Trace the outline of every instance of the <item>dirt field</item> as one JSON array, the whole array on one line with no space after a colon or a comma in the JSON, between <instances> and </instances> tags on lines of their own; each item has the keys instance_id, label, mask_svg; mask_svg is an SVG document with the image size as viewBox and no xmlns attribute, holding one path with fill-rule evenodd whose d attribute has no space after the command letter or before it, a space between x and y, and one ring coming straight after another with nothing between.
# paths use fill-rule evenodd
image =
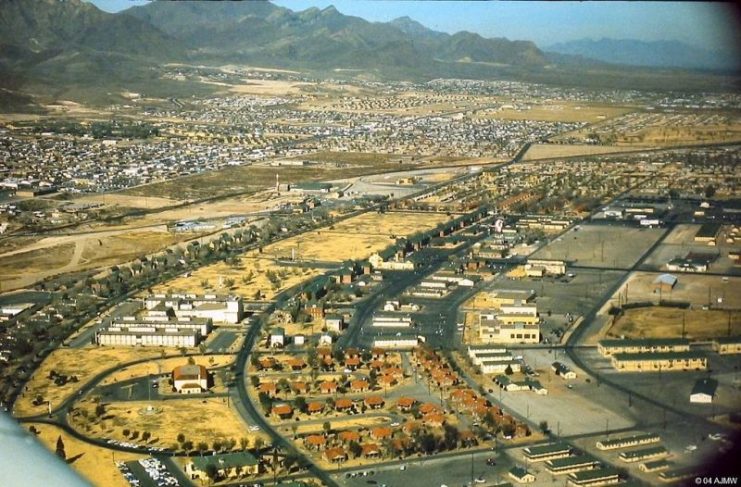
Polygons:
<instances>
[{"instance_id":1,"label":"dirt field","mask_svg":"<svg viewBox=\"0 0 741 487\"><path fill-rule=\"evenodd\" d=\"M585 144L533 144L522 159L526 161L558 157L565 157L585 155L589 155L604 154L616 152L622 152L634 150L641 150L640 146L629 148L618 146L590 145Z\"/></svg>"},{"instance_id":2,"label":"dirt field","mask_svg":"<svg viewBox=\"0 0 741 487\"><path fill-rule=\"evenodd\" d=\"M688 302L694 308L707 307L709 300L713 307L718 306L718 298L722 300L721 306L726 309L741 309L741 277L722 277L697 274L671 274L679 279L672 290L661 294L661 300ZM658 291L654 294L654 281L661 274L657 273L637 272L632 274L627 282L613 297L613 302L617 305L618 295L621 295L621 302L629 302L644 302L648 301L658 303L659 297Z\"/></svg>"},{"instance_id":3,"label":"dirt field","mask_svg":"<svg viewBox=\"0 0 741 487\"><path fill-rule=\"evenodd\" d=\"M219 292L227 292L239 295L249 299L254 299L259 291L266 299L271 299L281 291L325 272L323 269L293 267L280 265L270 258L256 257L257 253L251 252L241 259L241 268L234 268L223 262L203 267L195 271L188 277L179 277L156 287L154 292L185 292L197 294ZM270 281L269 277L270 273L275 273L277 286ZM228 290L226 284L230 278L234 283Z\"/></svg>"},{"instance_id":4,"label":"dirt field","mask_svg":"<svg viewBox=\"0 0 741 487\"><path fill-rule=\"evenodd\" d=\"M576 265L623 269L631 267L640 257L665 231L661 229L647 229L600 225L581 225L578 230L571 230L534 254L532 258L543 259L560 259L572 262Z\"/></svg>"},{"instance_id":5,"label":"dirt field","mask_svg":"<svg viewBox=\"0 0 741 487\"><path fill-rule=\"evenodd\" d=\"M0 254L0 275L2 275L2 290L7 290L21 288L53 275L118 264L134 259L138 256L153 253L177 242L196 237L194 234L178 234L169 232L163 226L137 230L127 230L123 229L105 230L94 233L48 237L35 241L31 241L28 245Z\"/></svg>"},{"instance_id":6,"label":"dirt field","mask_svg":"<svg viewBox=\"0 0 741 487\"><path fill-rule=\"evenodd\" d=\"M148 431L153 435L150 444L171 448L176 443L179 432L196 445L200 442L207 442L210 448L214 440L226 440L233 439L238 442L241 438L248 438L251 445L257 436L265 436L251 433L235 411L226 404L226 398L219 397L206 399L182 399L154 402L155 411L151 413L146 412L146 408L150 403L146 401L114 402L106 404L106 415L102 421L95 419L95 404L89 399L81 401L77 406L88 411L89 421L78 416L74 420L74 427L88 434L117 439L123 441L133 441L123 435L123 428L141 432Z\"/></svg>"},{"instance_id":7,"label":"dirt field","mask_svg":"<svg viewBox=\"0 0 741 487\"><path fill-rule=\"evenodd\" d=\"M625 336L629 338L658 338L681 337L684 322L685 336L691 339L708 339L723 336L728 336L729 322L730 316L730 335L738 335L741 331L741 313L730 313L726 311L697 309L685 310L674 308L654 306L654 307L630 309L611 326L607 332L608 336L616 337Z\"/></svg>"},{"instance_id":8,"label":"dirt field","mask_svg":"<svg viewBox=\"0 0 741 487\"><path fill-rule=\"evenodd\" d=\"M626 107L603 105L586 105L573 102L556 101L551 104L545 105L533 105L528 108L518 109L507 108L481 111L476 118L486 118L508 120L529 120L575 122L598 122L634 111L634 107Z\"/></svg>"},{"instance_id":9,"label":"dirt field","mask_svg":"<svg viewBox=\"0 0 741 487\"><path fill-rule=\"evenodd\" d=\"M45 401L50 401L53 409L70 396L81 386L97 374L118 364L144 358L156 358L160 356L162 349L122 348L90 348L81 349L60 348L51 353L43 362L33 375L27 385L28 390L20 396L15 405L15 416L26 416L45 412L49 406L45 403L35 407L32 402L37 395L41 395ZM58 373L77 376L79 383L69 382L62 386L56 386L48 377L52 369ZM176 349L163 349L168 353L178 353Z\"/></svg>"},{"instance_id":10,"label":"dirt field","mask_svg":"<svg viewBox=\"0 0 741 487\"><path fill-rule=\"evenodd\" d=\"M304 234L265 248L264 252L269 255L278 256L290 256L293 248L301 259L325 261L342 261L350 259L363 259L395 243L391 236L403 236L433 228L440 223L447 221L449 217L443 214L427 213L368 213L342 222L329 228Z\"/></svg>"},{"instance_id":11,"label":"dirt field","mask_svg":"<svg viewBox=\"0 0 741 487\"><path fill-rule=\"evenodd\" d=\"M135 461L146 457L145 455L123 452L115 452L83 442L71 436L55 426L39 423L32 424L40 433L37 437L51 452L55 451L57 439L60 435L64 443L66 456L69 463L74 469L96 486L115 487L130 487L128 482L121 474L113 461Z\"/></svg>"},{"instance_id":12,"label":"dirt field","mask_svg":"<svg viewBox=\"0 0 741 487\"><path fill-rule=\"evenodd\" d=\"M90 195L83 196L74 199L74 203L79 204L84 204L97 203L105 205L114 205L131 208L155 209L179 204L181 201L167 198L145 197L132 196L116 193L108 193L110 194Z\"/></svg>"}]
</instances>

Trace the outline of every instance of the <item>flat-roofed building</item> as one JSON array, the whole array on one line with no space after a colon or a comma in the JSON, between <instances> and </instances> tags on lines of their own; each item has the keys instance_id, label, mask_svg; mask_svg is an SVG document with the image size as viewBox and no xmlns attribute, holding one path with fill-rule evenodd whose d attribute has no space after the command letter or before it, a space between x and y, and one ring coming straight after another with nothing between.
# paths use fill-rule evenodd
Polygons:
<instances>
[{"instance_id":1,"label":"flat-roofed building","mask_svg":"<svg viewBox=\"0 0 741 487\"><path fill-rule=\"evenodd\" d=\"M145 306L149 314L162 313L167 314L171 309L177 318L184 317L211 318L214 322L239 323L245 317L242 297L237 296L208 294L204 295L186 294L151 294L145 300Z\"/></svg>"},{"instance_id":2,"label":"flat-roofed building","mask_svg":"<svg viewBox=\"0 0 741 487\"><path fill-rule=\"evenodd\" d=\"M563 260L543 259L527 259L527 265L532 267L541 268L548 274L556 276L560 276L566 274L566 264Z\"/></svg>"},{"instance_id":3,"label":"flat-roofed building","mask_svg":"<svg viewBox=\"0 0 741 487\"><path fill-rule=\"evenodd\" d=\"M656 460L648 461L639 466L640 470L647 473L663 471L669 469L673 464L669 460L665 459L660 459Z\"/></svg>"},{"instance_id":4,"label":"flat-roofed building","mask_svg":"<svg viewBox=\"0 0 741 487\"><path fill-rule=\"evenodd\" d=\"M741 336L734 336L732 337L723 337L717 338L713 340L713 350L720 354L737 354L741 353Z\"/></svg>"},{"instance_id":5,"label":"flat-roofed building","mask_svg":"<svg viewBox=\"0 0 741 487\"><path fill-rule=\"evenodd\" d=\"M618 353L612 355L612 364L615 369L622 372L648 372L669 371L692 370L703 370L707 368L707 359L706 355L700 352L681 352L645 353Z\"/></svg>"},{"instance_id":6,"label":"flat-roofed building","mask_svg":"<svg viewBox=\"0 0 741 487\"><path fill-rule=\"evenodd\" d=\"M547 444L525 447L523 450L523 454L532 462L544 461L568 457L571 456L572 448L570 445L563 443L551 443Z\"/></svg>"},{"instance_id":7,"label":"flat-roofed building","mask_svg":"<svg viewBox=\"0 0 741 487\"><path fill-rule=\"evenodd\" d=\"M558 361L552 362L551 368L554 372L557 375L564 379L576 379L577 375L572 369L565 364Z\"/></svg>"},{"instance_id":8,"label":"flat-roofed building","mask_svg":"<svg viewBox=\"0 0 741 487\"><path fill-rule=\"evenodd\" d=\"M168 328L152 326L134 326L130 327L118 326L109 326L98 331L95 336L97 344L105 346L159 346L182 347L196 347L203 338L198 330L188 329Z\"/></svg>"},{"instance_id":9,"label":"flat-roofed building","mask_svg":"<svg viewBox=\"0 0 741 487\"><path fill-rule=\"evenodd\" d=\"M387 337L376 337L373 342L373 347L378 347L386 349L410 349L416 347L419 343L418 337L402 336L397 337L393 336L389 336Z\"/></svg>"},{"instance_id":10,"label":"flat-roofed building","mask_svg":"<svg viewBox=\"0 0 741 487\"><path fill-rule=\"evenodd\" d=\"M499 320L499 316L485 315L481 315L479 321L479 337L483 343L518 344L537 344L540 340L540 327L538 323L534 324L530 324L521 322L511 323L505 323Z\"/></svg>"},{"instance_id":11,"label":"flat-roofed building","mask_svg":"<svg viewBox=\"0 0 741 487\"><path fill-rule=\"evenodd\" d=\"M600 450L609 450L632 447L650 444L657 443L661 440L660 435L648 433L649 434L639 434L606 440L600 440L596 442L596 447Z\"/></svg>"},{"instance_id":12,"label":"flat-roofed building","mask_svg":"<svg viewBox=\"0 0 741 487\"><path fill-rule=\"evenodd\" d=\"M154 315L149 315L141 317L128 316L113 318L110 322L110 326L117 327L136 327L136 326L179 329L186 330L190 329L199 331L202 337L206 337L212 330L212 320L209 318L185 317L174 319L169 319L166 317Z\"/></svg>"},{"instance_id":13,"label":"flat-roofed building","mask_svg":"<svg viewBox=\"0 0 741 487\"><path fill-rule=\"evenodd\" d=\"M667 456L669 453L665 447L661 446L652 447L635 450L621 452L619 457L623 462L630 463L661 458Z\"/></svg>"},{"instance_id":14,"label":"flat-roofed building","mask_svg":"<svg viewBox=\"0 0 741 487\"><path fill-rule=\"evenodd\" d=\"M619 483L620 481L619 473L617 469L610 467L605 467L605 468L576 472L569 474L568 483L572 485L583 487L589 486L594 487Z\"/></svg>"},{"instance_id":15,"label":"flat-roofed building","mask_svg":"<svg viewBox=\"0 0 741 487\"><path fill-rule=\"evenodd\" d=\"M615 354L622 353L636 354L641 353L676 352L685 352L690 350L690 340L682 338L657 338L655 339L606 339L598 341L598 351L604 356L608 357Z\"/></svg>"},{"instance_id":16,"label":"flat-roofed building","mask_svg":"<svg viewBox=\"0 0 741 487\"><path fill-rule=\"evenodd\" d=\"M377 327L386 327L409 328L413 326L413 322L410 316L394 314L378 313L372 317L372 326Z\"/></svg>"},{"instance_id":17,"label":"flat-roofed building","mask_svg":"<svg viewBox=\"0 0 741 487\"><path fill-rule=\"evenodd\" d=\"M590 470L597 468L602 464L598 460L590 456L585 455L581 456L575 456L550 460L546 461L545 466L546 470L555 475L569 474L575 472Z\"/></svg>"}]
</instances>

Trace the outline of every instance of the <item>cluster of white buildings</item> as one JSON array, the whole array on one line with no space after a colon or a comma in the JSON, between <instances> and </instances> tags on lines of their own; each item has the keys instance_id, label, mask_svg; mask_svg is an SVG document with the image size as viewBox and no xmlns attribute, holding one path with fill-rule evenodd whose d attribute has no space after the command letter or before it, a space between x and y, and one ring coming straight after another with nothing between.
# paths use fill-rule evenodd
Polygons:
<instances>
[{"instance_id":1,"label":"cluster of white buildings","mask_svg":"<svg viewBox=\"0 0 741 487\"><path fill-rule=\"evenodd\" d=\"M211 332L214 323L240 323L245 314L241 297L232 296L169 294L149 295L144 302L144 312L139 316L126 316L112 319L104 323L95 334L96 344L107 346L153 346L194 347L200 344Z\"/></svg>"}]
</instances>

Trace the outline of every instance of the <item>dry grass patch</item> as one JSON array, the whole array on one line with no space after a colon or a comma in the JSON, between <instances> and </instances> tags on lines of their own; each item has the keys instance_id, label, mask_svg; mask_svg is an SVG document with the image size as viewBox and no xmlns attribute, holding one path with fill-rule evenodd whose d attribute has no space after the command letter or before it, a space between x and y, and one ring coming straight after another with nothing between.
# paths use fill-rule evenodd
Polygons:
<instances>
[{"instance_id":1,"label":"dry grass patch","mask_svg":"<svg viewBox=\"0 0 741 487\"><path fill-rule=\"evenodd\" d=\"M123 368L106 377L100 384L104 385L139 377L168 373L172 371L175 367L188 364L190 358L194 359L196 364L205 366L209 369L217 368L231 364L235 359L234 355L209 355L208 357L183 357L160 359L133 365Z\"/></svg>"},{"instance_id":2,"label":"dry grass patch","mask_svg":"<svg viewBox=\"0 0 741 487\"><path fill-rule=\"evenodd\" d=\"M694 339L709 339L728 335L730 318L730 335L738 335L741 331L741 314L719 310L710 310L692 309L686 310L675 308L654 306L654 307L628 309L607 331L610 336L625 336L631 338L663 338L682 337L683 323L687 338Z\"/></svg>"},{"instance_id":3,"label":"dry grass patch","mask_svg":"<svg viewBox=\"0 0 741 487\"><path fill-rule=\"evenodd\" d=\"M255 299L258 292L270 299L282 291L325 272L323 269L291 267L278 264L272 259L257 256L252 252L241 259L240 267L233 267L222 262L203 267L195 271L188 277L179 277L155 288L155 292L164 292L185 291L198 294L218 292L227 292L239 295L249 299ZM226 287L230 280L234 281L231 287Z\"/></svg>"},{"instance_id":4,"label":"dry grass patch","mask_svg":"<svg viewBox=\"0 0 741 487\"><path fill-rule=\"evenodd\" d=\"M532 105L527 108L517 109L508 108L502 109L481 111L476 118L510 120L528 120L574 122L597 122L635 111L636 108L605 105L593 105L570 102L560 101L545 105Z\"/></svg>"},{"instance_id":5,"label":"dry grass patch","mask_svg":"<svg viewBox=\"0 0 741 487\"><path fill-rule=\"evenodd\" d=\"M55 452L57 439L61 436L64 443L66 456L72 468L90 481L94 486L117 487L131 487L113 462L114 456L116 461L128 462L145 458L145 455L109 450L105 448L95 446L79 440L64 432L61 428L43 423L32 423L39 432L38 438L50 452Z\"/></svg>"},{"instance_id":6,"label":"dry grass patch","mask_svg":"<svg viewBox=\"0 0 741 487\"><path fill-rule=\"evenodd\" d=\"M204 399L181 399L155 402L139 401L105 403L106 414L103 420L88 420L80 416L74 417L74 427L86 433L125 441L144 442L140 439L132 439L123 434L124 429L141 433L147 431L151 433L149 444L170 448L177 444L177 436L181 433L196 446L201 442L206 442L210 449L215 440L223 442L232 439L239 442L240 438L247 438L251 445L258 436L266 440L266 435L251 433L232 406L227 406L225 397ZM78 404L79 408L88 411L88 418L94 418L95 403L88 398ZM151 404L154 408L154 412L147 412L146 408Z\"/></svg>"},{"instance_id":7,"label":"dry grass patch","mask_svg":"<svg viewBox=\"0 0 741 487\"><path fill-rule=\"evenodd\" d=\"M99 373L123 363L140 359L151 358L157 358L163 349L168 354L178 353L175 348L157 349L129 348L85 348L81 349L61 348L52 352L43 362L30 379L27 385L28 390L21 395L15 404L15 415L20 416L44 413L48 407L46 403L36 406L31 403L37 395L41 395L45 401L50 401L53 409L70 396L80 387ZM78 377L78 383L68 382L64 385L58 387L48 377L52 369L58 373Z\"/></svg>"},{"instance_id":8,"label":"dry grass patch","mask_svg":"<svg viewBox=\"0 0 741 487\"><path fill-rule=\"evenodd\" d=\"M585 156L603 154L618 152L637 151L643 149L642 145L628 148L621 146L612 146L579 144L533 144L522 159L526 161L551 158L578 156Z\"/></svg>"},{"instance_id":9,"label":"dry grass patch","mask_svg":"<svg viewBox=\"0 0 741 487\"><path fill-rule=\"evenodd\" d=\"M441 213L367 213L341 222L329 228L302 234L265 248L264 252L270 255L287 258L293 252L301 259L340 262L351 259L363 259L392 245L395 237L407 236L417 232L429 230L441 223L447 221L449 217Z\"/></svg>"}]
</instances>

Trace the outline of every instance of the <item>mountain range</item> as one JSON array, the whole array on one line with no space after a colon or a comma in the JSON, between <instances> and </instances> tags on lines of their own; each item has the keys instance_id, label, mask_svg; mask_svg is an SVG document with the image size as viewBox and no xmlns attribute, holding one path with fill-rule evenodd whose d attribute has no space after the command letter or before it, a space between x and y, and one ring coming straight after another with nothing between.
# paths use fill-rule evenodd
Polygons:
<instances>
[{"instance_id":1,"label":"mountain range","mask_svg":"<svg viewBox=\"0 0 741 487\"><path fill-rule=\"evenodd\" d=\"M655 67L668 67L694 69L729 70L738 70L740 66L738 57L730 53L714 51L694 46L678 41L643 41L631 39L611 39L603 38L598 40L584 39L554 44L544 48L549 52L588 58L614 64Z\"/></svg>"},{"instance_id":2,"label":"mountain range","mask_svg":"<svg viewBox=\"0 0 741 487\"><path fill-rule=\"evenodd\" d=\"M223 2L191 1L179 2L157 1L112 15L83 0L3 0L0 12L0 107L12 103L12 93L18 94L15 103L28 103L27 93L50 98L84 99L89 103L110 101L110 94L123 89L142 90L153 96L196 94L215 89L201 84L161 79L161 65L170 62L219 65L230 63L301 69L317 74L337 76L338 69L362 71L364 76L381 79L424 79L447 77L490 79L494 77L566 84L593 83L616 87L626 83L625 70L617 70L590 57L615 62L583 49L555 45L552 52L545 52L529 41L513 41L502 38L486 38L472 32L444 33L434 31L406 16L389 22L373 22L340 13L333 7L322 9L312 8L298 12L263 1ZM662 80L638 73L640 80L661 85Z\"/></svg>"}]
</instances>

